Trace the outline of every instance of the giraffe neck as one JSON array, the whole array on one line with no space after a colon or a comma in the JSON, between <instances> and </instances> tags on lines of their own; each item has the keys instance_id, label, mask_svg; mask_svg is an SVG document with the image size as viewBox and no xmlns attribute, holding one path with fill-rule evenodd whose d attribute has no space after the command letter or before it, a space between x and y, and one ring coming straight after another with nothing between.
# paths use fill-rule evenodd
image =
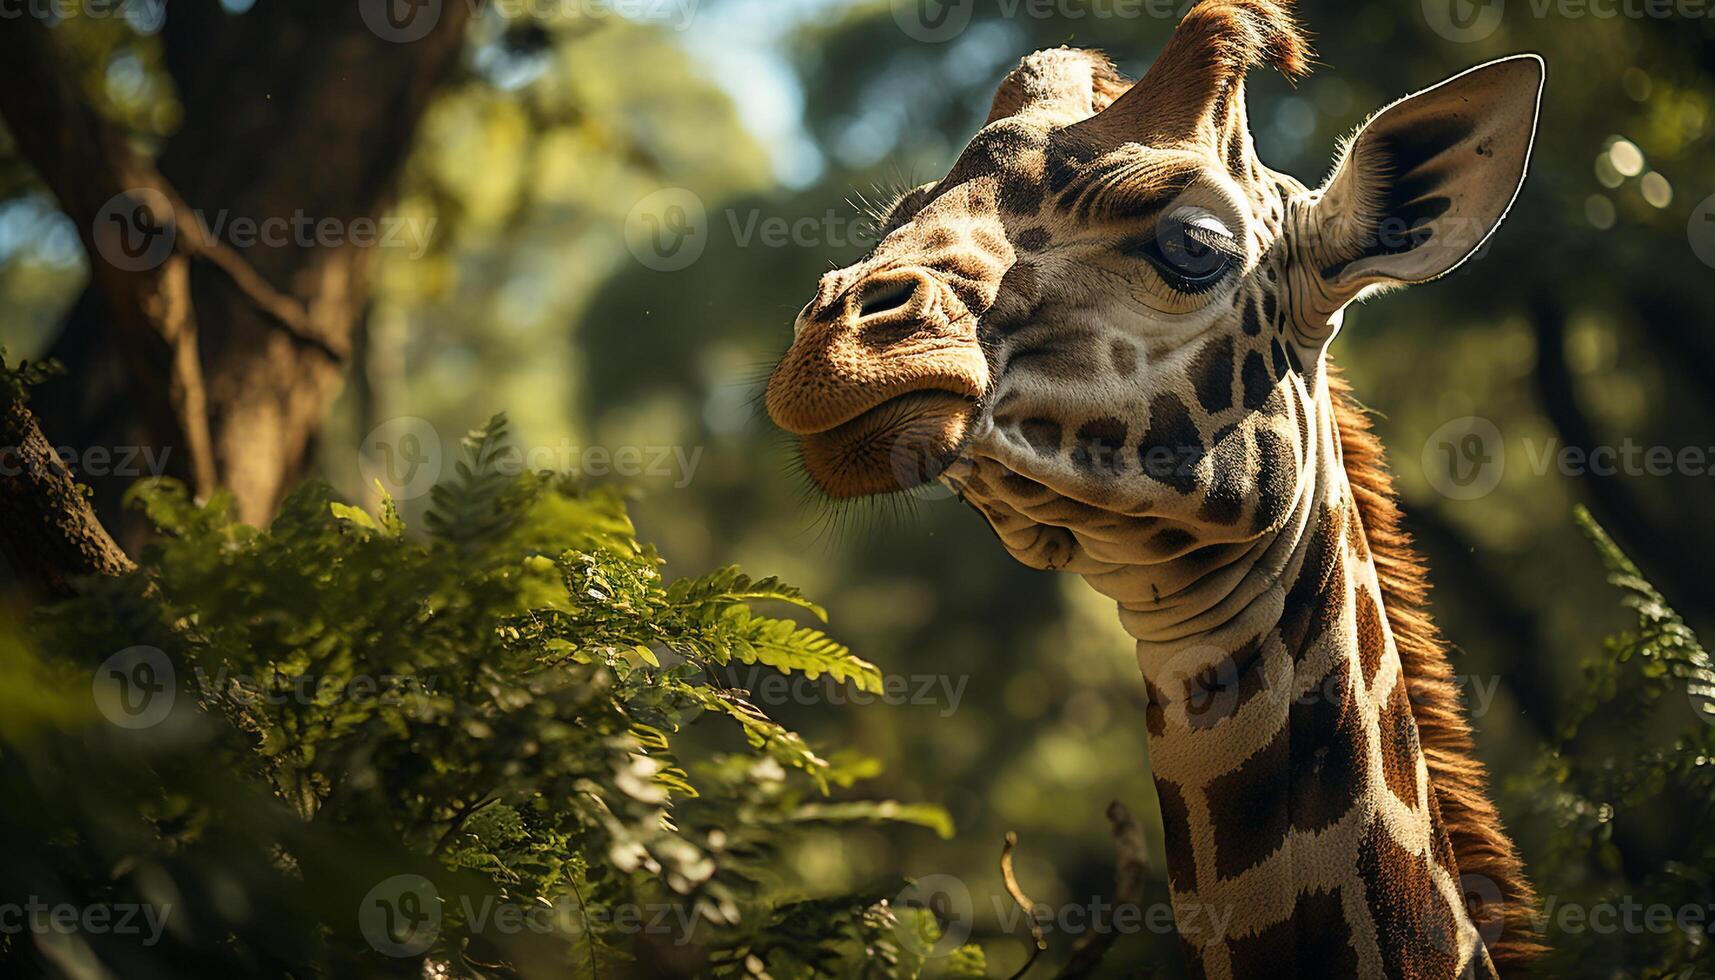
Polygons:
<instances>
[{"instance_id":1,"label":"giraffe neck","mask_svg":"<svg viewBox=\"0 0 1715 980\"><path fill-rule=\"evenodd\" d=\"M1318 395L1311 464L1285 527L1195 580L1160 565L1079 569L1090 583L1119 602L1122 621L1134 637L1149 696L1150 753L1163 813L1169 876L1179 930L1199 975L1214 978L1301 976L1488 976L1493 969L1466 909L1455 860L1435 802L1375 570L1337 448L1326 387Z\"/></svg>"}]
</instances>

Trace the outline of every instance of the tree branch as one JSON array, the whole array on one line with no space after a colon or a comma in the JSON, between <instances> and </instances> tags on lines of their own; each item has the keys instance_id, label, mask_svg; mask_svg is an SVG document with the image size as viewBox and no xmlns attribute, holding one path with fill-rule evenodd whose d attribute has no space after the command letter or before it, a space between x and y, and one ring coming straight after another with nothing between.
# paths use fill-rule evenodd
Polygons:
<instances>
[{"instance_id":1,"label":"tree branch","mask_svg":"<svg viewBox=\"0 0 1715 980\"><path fill-rule=\"evenodd\" d=\"M162 445L179 448L179 471L199 496L213 492L217 482L190 290L188 258L176 249L149 268L122 268L105 257L99 236L110 231L105 219L128 220L150 242L169 229L182 205L153 167L132 151L116 128L92 109L59 58L44 13L21 17L0 34L0 58L9 66L9 84L0 87L0 110L22 155L30 162L78 230L89 258L92 278L112 317L135 392L166 392L166 399L144 399L143 409L154 438Z\"/></svg>"},{"instance_id":2,"label":"tree branch","mask_svg":"<svg viewBox=\"0 0 1715 980\"><path fill-rule=\"evenodd\" d=\"M114 541L96 517L85 494L21 400L14 400L0 412L0 516L0 548L18 576L45 598L63 598L74 594L72 583L77 577L122 575L137 567Z\"/></svg>"},{"instance_id":3,"label":"tree branch","mask_svg":"<svg viewBox=\"0 0 1715 980\"><path fill-rule=\"evenodd\" d=\"M1128 905L1137 905L1142 902L1143 885L1148 866L1146 844L1141 830L1130 810L1117 800L1110 803L1106 813L1111 823L1116 852L1115 882L1112 904L1115 910ZM1056 976L1056 980L1076 980L1093 974L1120 934L1111 920L1106 928L1094 927L1074 945L1072 957Z\"/></svg>"}]
</instances>

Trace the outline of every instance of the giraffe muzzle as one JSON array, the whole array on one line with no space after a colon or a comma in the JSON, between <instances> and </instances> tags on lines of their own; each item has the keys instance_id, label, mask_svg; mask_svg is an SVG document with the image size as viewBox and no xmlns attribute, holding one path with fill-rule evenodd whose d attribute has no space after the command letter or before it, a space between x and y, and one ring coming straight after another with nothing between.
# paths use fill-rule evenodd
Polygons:
<instances>
[{"instance_id":1,"label":"giraffe muzzle","mask_svg":"<svg viewBox=\"0 0 1715 980\"><path fill-rule=\"evenodd\" d=\"M793 344L770 377L765 402L775 424L801 438L805 466L813 480L832 497L860 496L906 489L934 478L961 445L989 382L986 358L977 337L976 319L942 278L925 268L896 266L854 276L852 269L829 274L816 298L799 316Z\"/></svg>"}]
</instances>

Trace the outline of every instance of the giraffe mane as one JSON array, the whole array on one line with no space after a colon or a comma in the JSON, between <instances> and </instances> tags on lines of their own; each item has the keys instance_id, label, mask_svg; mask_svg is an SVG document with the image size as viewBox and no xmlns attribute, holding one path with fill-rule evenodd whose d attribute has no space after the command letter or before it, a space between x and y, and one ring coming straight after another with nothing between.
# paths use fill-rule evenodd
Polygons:
<instances>
[{"instance_id":1,"label":"giraffe mane","mask_svg":"<svg viewBox=\"0 0 1715 980\"><path fill-rule=\"evenodd\" d=\"M1499 893L1500 936L1488 946L1496 968L1508 974L1521 971L1546 950L1533 924L1536 895L1488 792L1486 767L1475 756L1472 730L1464 712L1445 640L1430 615L1428 568L1402 524L1403 516L1381 441L1373 431L1368 412L1330 360L1326 373L1345 471L1371 551L1387 617L1391 625L1432 788L1431 806L1437 808L1453 848L1455 865L1461 875L1477 875L1493 883ZM1479 921L1491 921L1497 910L1484 908Z\"/></svg>"}]
</instances>

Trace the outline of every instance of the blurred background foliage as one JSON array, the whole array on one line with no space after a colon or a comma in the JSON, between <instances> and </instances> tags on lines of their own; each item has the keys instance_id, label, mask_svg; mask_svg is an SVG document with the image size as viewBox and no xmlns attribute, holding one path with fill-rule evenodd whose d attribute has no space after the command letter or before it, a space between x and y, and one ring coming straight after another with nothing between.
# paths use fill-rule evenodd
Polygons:
<instances>
[{"instance_id":1,"label":"blurred background foliage","mask_svg":"<svg viewBox=\"0 0 1715 980\"><path fill-rule=\"evenodd\" d=\"M756 389L820 273L859 257L868 245L861 203L939 175L981 120L996 82L1024 52L1063 43L1104 48L1133 76L1145 68L1174 23L1137 5L1065 0L1039 18L1028 4L976 3L971 26L944 44L915 41L878 0L701 0L688 23L561 11L508 17L498 5L473 20L458 78L435 99L417 136L397 213L434 229L426 253L383 248L355 359L320 442L319 472L349 499L368 501L359 446L375 425L398 415L430 419L444 440L497 409L509 411L523 446L701 447L694 472L637 481L636 523L674 571L737 563L791 580L826 603L839 636L888 675L949 677L959 696L860 708L830 701L769 707L812 740L850 747L883 760L877 795L944 806L958 829L953 840L867 828L811 837L783 859L834 894L885 875L955 874L976 893L980 936L998 937L996 854L1005 831L1019 832L1018 875L1038 901L1082 903L1110 889L1113 857L1102 808L1116 797L1134 808L1159 849L1135 661L1109 605L1074 580L1029 571L1008 559L976 514L937 494L834 513L804 495L786 446L755 407ZM1374 410L1436 585L1436 611L1454 644L1502 809L1530 864L1563 858L1537 874L1542 891L1623 889L1663 863L1707 811L1669 804L1605 814L1605 859L1564 860L1565 814L1536 804L1538 751L1558 737L1581 685L1580 664L1623 619L1570 515L1584 501L1693 627L1715 626L1715 601L1705 583L1715 545L1709 474L1582 476L1535 464L1559 446L1636 445L1715 450L1715 308L1707 299L1711 273L1687 241L1695 210L1715 192L1715 19L1600 17L1514 2L1491 35L1465 44L1432 29L1425 4L1303 2L1298 10L1315 37L1319 69L1295 86L1260 72L1250 86L1251 117L1261 159L1312 184L1324 175L1337 141L1377 107L1483 60L1524 49L1542 53L1550 70L1531 175L1509 218L1482 256L1445 281L1374 301L1351 314L1333 353ZM76 233L13 155L0 149L0 331L16 356L43 352L87 277ZM136 4L131 17L74 19L59 32L99 109L148 146L174 130L177 96L163 74L152 4ZM1469 501L1437 494L1423 463L1432 432L1473 414L1494 422L1505 445L1505 472L1493 492ZM706 207L705 248L688 268L657 272L627 248L626 223L638 201L665 188L687 188ZM1587 749L1601 752L1685 725L1692 705L1668 698ZM1025 938L992 942L989 963L1004 976L1025 959ZM1115 958L1171 956L1162 936L1126 937ZM764 239L761 222L808 229L782 245ZM1159 860L1146 896L1166 901Z\"/></svg>"}]
</instances>

